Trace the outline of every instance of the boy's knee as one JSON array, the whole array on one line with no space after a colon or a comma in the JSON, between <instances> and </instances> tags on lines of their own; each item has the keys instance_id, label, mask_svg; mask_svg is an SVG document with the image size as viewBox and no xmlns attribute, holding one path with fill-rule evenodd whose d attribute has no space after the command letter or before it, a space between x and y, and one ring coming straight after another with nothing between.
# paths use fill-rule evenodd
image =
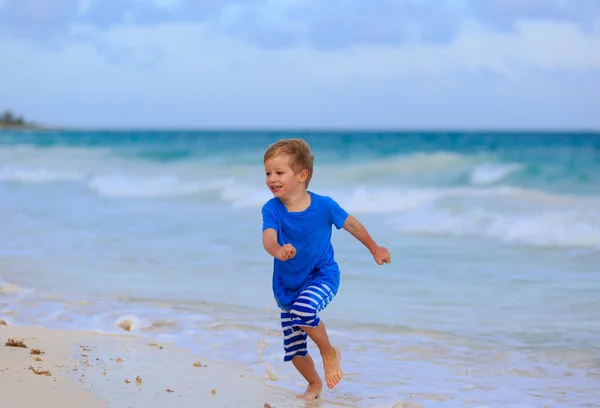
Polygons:
<instances>
[{"instance_id":1,"label":"boy's knee","mask_svg":"<svg viewBox=\"0 0 600 408\"><path fill-rule=\"evenodd\" d=\"M293 324L298 325L304 326L315 327L318 323L318 318L315 311L309 311L302 307L298 307L294 306L290 311L290 314Z\"/></svg>"},{"instance_id":2,"label":"boy's knee","mask_svg":"<svg viewBox=\"0 0 600 408\"><path fill-rule=\"evenodd\" d=\"M294 307L291 308L290 313L291 321L304 320L308 317L305 312L303 312L300 310Z\"/></svg>"}]
</instances>

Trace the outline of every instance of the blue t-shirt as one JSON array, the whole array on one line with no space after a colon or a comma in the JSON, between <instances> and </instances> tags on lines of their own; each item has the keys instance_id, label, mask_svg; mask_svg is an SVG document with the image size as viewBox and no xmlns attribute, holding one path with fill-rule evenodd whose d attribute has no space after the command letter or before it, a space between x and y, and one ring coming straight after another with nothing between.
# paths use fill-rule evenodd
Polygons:
<instances>
[{"instance_id":1,"label":"blue t-shirt","mask_svg":"<svg viewBox=\"0 0 600 408\"><path fill-rule=\"evenodd\" d=\"M283 203L275 196L262 207L263 231L272 227L277 233L278 244L283 245L289 242L296 250L295 257L284 262L274 259L273 283L273 290L275 298L279 307L285 310L289 310L301 292L311 284L317 282L324 283L336 293L339 287L340 275L338 264L334 261L334 251L331 242L332 224L338 229L342 228L348 216L347 212L335 201L329 197L319 195L309 191L312 201L306 210L299 212L289 212Z\"/></svg>"}]
</instances>

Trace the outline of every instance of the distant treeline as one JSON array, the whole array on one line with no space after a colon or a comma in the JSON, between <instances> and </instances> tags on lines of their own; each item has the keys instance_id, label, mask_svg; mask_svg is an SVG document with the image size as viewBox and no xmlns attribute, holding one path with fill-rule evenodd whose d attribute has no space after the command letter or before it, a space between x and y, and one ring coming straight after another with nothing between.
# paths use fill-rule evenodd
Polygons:
<instances>
[{"instance_id":1,"label":"distant treeline","mask_svg":"<svg viewBox=\"0 0 600 408\"><path fill-rule=\"evenodd\" d=\"M24 126L28 125L28 124L23 117L15 114L9 110L5 110L4 113L0 114L0 126Z\"/></svg>"}]
</instances>

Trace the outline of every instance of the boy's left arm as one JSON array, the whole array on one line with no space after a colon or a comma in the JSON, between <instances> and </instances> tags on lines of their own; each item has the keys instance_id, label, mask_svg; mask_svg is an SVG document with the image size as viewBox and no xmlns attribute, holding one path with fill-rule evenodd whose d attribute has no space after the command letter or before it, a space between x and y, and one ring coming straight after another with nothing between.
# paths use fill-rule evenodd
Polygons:
<instances>
[{"instance_id":1,"label":"boy's left arm","mask_svg":"<svg viewBox=\"0 0 600 408\"><path fill-rule=\"evenodd\" d=\"M382 265L384 263L391 263L391 258L388 249L382 246L378 246L366 229L356 218L351 215L349 215L344 223L343 228L356 238L359 241L370 251L378 265Z\"/></svg>"}]
</instances>

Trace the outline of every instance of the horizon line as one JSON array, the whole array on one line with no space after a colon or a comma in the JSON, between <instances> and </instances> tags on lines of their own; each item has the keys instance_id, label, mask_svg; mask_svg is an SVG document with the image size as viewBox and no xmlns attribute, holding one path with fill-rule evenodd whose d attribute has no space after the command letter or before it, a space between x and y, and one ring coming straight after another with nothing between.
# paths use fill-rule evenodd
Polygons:
<instances>
[{"instance_id":1,"label":"horizon line","mask_svg":"<svg viewBox=\"0 0 600 408\"><path fill-rule=\"evenodd\" d=\"M35 124L22 126L0 126L0 131L83 131L92 132L115 131L152 132L171 132L175 131L186 132L230 132L234 133L255 132L281 132L294 133L305 132L328 133L342 132L355 133L394 133L417 132L521 132L525 131L538 133L543 132L550 133L559 132L600 133L600 127L591 127L585 126L577 127L527 126L467 127L453 126L405 127L345 127L341 126L337 127L331 126L314 127L310 126L303 127L299 126L228 126L142 126L138 125L132 126L58 126Z\"/></svg>"}]
</instances>

